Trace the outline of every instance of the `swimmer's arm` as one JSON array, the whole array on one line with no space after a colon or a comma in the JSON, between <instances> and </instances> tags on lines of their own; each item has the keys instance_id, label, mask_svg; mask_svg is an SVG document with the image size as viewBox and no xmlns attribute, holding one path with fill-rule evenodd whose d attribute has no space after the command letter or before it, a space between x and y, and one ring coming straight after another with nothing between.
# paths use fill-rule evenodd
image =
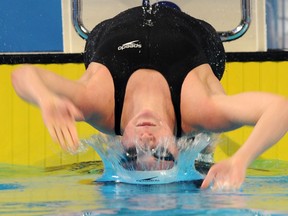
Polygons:
<instances>
[{"instance_id":1,"label":"swimmer's arm","mask_svg":"<svg viewBox=\"0 0 288 216\"><path fill-rule=\"evenodd\" d=\"M288 100L285 98L274 94L255 92L244 93L233 96L224 96L223 100L218 102L219 106L225 114L231 125L252 125L254 128L251 134L244 144L239 150L236 155L237 157L242 158L241 161L245 163L247 166L258 156L281 139L287 131L288 127Z\"/></svg>"},{"instance_id":2,"label":"swimmer's arm","mask_svg":"<svg viewBox=\"0 0 288 216\"><path fill-rule=\"evenodd\" d=\"M280 140L285 134L288 128L288 102L285 98L271 94L251 92L252 93L245 93L232 96L224 96L226 95L217 96L213 99L218 110L225 116L227 123L232 129L244 125L254 125L255 127L247 140L232 157L212 167L204 181L202 187L208 187L211 182L218 178L219 181L224 181L228 182L228 185L232 187L240 187L240 186L244 180L246 170L253 160L257 158L261 154ZM223 129L228 131L229 127Z\"/></svg>"},{"instance_id":3,"label":"swimmer's arm","mask_svg":"<svg viewBox=\"0 0 288 216\"><path fill-rule=\"evenodd\" d=\"M15 70L12 74L12 83L18 95L28 102L38 105L40 108L44 122L50 134L54 141L60 144L63 149L75 151L78 147L78 137L75 124L74 125L75 120L83 120L83 114L75 105L72 101L78 91L81 91L81 86L74 82L61 77L52 72L48 71L28 65L25 65Z\"/></svg>"},{"instance_id":4,"label":"swimmer's arm","mask_svg":"<svg viewBox=\"0 0 288 216\"><path fill-rule=\"evenodd\" d=\"M66 79L50 71L30 65L25 65L19 67L12 72L12 83L17 94L21 97L28 102L35 104L39 106L44 103L47 98L53 94L70 99L72 102L78 92L83 89L83 86L78 82L71 80Z\"/></svg>"}]
</instances>

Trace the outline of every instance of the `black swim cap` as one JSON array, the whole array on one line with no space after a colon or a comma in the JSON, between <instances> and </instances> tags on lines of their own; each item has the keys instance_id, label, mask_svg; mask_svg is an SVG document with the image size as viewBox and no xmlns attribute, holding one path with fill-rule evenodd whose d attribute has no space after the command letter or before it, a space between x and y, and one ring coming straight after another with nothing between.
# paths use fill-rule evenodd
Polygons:
<instances>
[{"instance_id":1,"label":"black swim cap","mask_svg":"<svg viewBox=\"0 0 288 216\"><path fill-rule=\"evenodd\" d=\"M168 1L160 1L156 3L154 3L154 5L163 6L169 7L177 10L181 11L180 7L176 4L172 2Z\"/></svg>"}]
</instances>

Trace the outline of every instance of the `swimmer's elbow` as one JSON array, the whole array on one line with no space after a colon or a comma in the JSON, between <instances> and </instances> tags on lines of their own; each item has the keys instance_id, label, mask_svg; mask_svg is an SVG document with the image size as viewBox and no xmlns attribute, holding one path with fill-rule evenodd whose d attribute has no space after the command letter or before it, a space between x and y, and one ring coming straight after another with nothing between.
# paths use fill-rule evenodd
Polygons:
<instances>
[{"instance_id":1,"label":"swimmer's elbow","mask_svg":"<svg viewBox=\"0 0 288 216\"><path fill-rule=\"evenodd\" d=\"M23 97L23 95L22 95L25 90L24 90L26 85L29 85L29 83L27 83L27 80L29 80L29 77L31 73L35 72L35 70L33 66L29 65L24 65L15 69L11 74L11 81L14 88L16 92L19 96Z\"/></svg>"},{"instance_id":2,"label":"swimmer's elbow","mask_svg":"<svg viewBox=\"0 0 288 216\"><path fill-rule=\"evenodd\" d=\"M14 88L17 94L18 92L18 95L21 91L21 80L23 80L23 78L22 67L20 68L18 68L14 70L11 74L11 81Z\"/></svg>"},{"instance_id":3,"label":"swimmer's elbow","mask_svg":"<svg viewBox=\"0 0 288 216\"><path fill-rule=\"evenodd\" d=\"M32 69L33 71L33 66L28 65L25 65L21 66L17 68L11 73L11 78L13 86L14 84L16 85L20 83L20 81L24 79L28 72L29 73Z\"/></svg>"}]
</instances>

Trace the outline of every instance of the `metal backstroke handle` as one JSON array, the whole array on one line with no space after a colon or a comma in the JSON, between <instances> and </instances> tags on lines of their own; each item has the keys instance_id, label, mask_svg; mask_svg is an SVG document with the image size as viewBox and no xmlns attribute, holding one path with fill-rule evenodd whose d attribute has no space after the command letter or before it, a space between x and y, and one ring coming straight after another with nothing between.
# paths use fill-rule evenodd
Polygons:
<instances>
[{"instance_id":1,"label":"metal backstroke handle","mask_svg":"<svg viewBox=\"0 0 288 216\"><path fill-rule=\"evenodd\" d=\"M72 19L75 30L81 38L87 40L88 36L88 34L91 32L83 25L82 18L82 0L72 0Z\"/></svg>"},{"instance_id":2,"label":"metal backstroke handle","mask_svg":"<svg viewBox=\"0 0 288 216\"><path fill-rule=\"evenodd\" d=\"M242 10L242 18L239 25L234 29L229 31L223 32L218 32L219 35L222 41L222 42L226 42L230 41L235 40L243 36L247 31L250 25L251 21L251 0L241 0ZM82 19L82 0L72 0L72 17L73 23L75 30L81 38L86 40L87 39L90 32L83 24Z\"/></svg>"},{"instance_id":3,"label":"metal backstroke handle","mask_svg":"<svg viewBox=\"0 0 288 216\"><path fill-rule=\"evenodd\" d=\"M242 12L242 18L239 25L234 29L230 31L222 32L218 32L222 41L222 42L226 42L230 41L235 40L243 36L247 31L251 23L251 0L241 0Z\"/></svg>"}]
</instances>

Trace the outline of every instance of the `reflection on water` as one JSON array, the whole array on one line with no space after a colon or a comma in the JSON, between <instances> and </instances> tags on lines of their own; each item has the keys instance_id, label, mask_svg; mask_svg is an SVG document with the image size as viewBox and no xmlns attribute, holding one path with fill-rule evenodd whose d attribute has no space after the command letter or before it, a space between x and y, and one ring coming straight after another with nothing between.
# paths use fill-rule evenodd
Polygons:
<instances>
[{"instance_id":1,"label":"reflection on water","mask_svg":"<svg viewBox=\"0 0 288 216\"><path fill-rule=\"evenodd\" d=\"M270 215L284 213L288 214L288 177L284 175L287 169L287 163L281 163L276 170L269 171L257 164L257 170L250 168L248 177L240 192L231 193L227 192L215 192L208 190L200 190L197 182L187 182L158 185L138 185L119 183L97 183L93 181L101 174L103 168L102 163L98 162L90 162L61 167L56 167L44 170L35 168L5 165L0 165L0 215L129 215L202 215L206 214L213 215ZM264 166L268 162L263 162ZM286 170L281 168L286 167Z\"/></svg>"}]
</instances>

